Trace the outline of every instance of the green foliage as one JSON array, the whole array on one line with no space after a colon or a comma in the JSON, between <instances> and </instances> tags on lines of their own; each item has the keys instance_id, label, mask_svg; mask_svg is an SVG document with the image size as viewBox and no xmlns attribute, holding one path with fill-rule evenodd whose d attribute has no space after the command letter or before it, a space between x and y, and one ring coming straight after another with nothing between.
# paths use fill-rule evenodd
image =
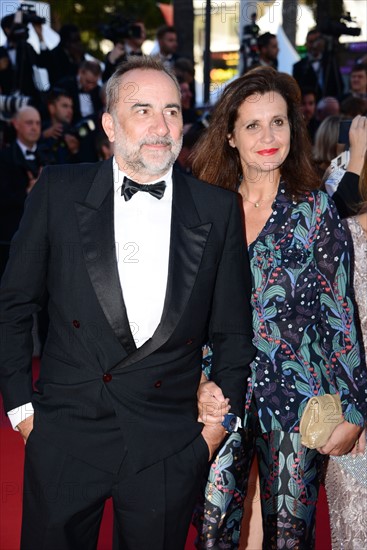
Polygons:
<instances>
[{"instance_id":1,"label":"green foliage","mask_svg":"<svg viewBox=\"0 0 367 550\"><path fill-rule=\"evenodd\" d=\"M148 38L153 38L157 27L164 23L161 13L154 0L123 0L82 0L78 1L72 0L52 0L51 7L52 27L57 31L62 25L72 23L77 25L80 29L83 42L87 51L93 55L102 59L103 55L99 47L99 41L103 38L98 29L100 24L108 24L113 13L118 13L127 18L135 18L143 20L147 29Z\"/></svg>"}]
</instances>

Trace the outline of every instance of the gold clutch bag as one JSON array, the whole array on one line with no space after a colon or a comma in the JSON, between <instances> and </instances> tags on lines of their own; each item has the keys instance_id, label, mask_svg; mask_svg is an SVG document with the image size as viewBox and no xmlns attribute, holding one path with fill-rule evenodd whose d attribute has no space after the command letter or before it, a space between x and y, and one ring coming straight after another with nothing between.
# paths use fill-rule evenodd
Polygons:
<instances>
[{"instance_id":1,"label":"gold clutch bag","mask_svg":"<svg viewBox=\"0 0 367 550\"><path fill-rule=\"evenodd\" d=\"M310 398L303 412L300 422L301 443L305 446L311 449L318 448L325 445L334 430L343 420L340 396L337 394L324 394L326 395L317 396Z\"/></svg>"}]
</instances>

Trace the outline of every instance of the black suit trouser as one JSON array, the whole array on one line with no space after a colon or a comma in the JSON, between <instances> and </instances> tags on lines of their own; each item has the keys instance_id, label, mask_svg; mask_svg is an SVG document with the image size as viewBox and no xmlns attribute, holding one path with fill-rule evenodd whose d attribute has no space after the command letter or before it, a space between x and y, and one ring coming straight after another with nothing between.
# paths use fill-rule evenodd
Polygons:
<instances>
[{"instance_id":1,"label":"black suit trouser","mask_svg":"<svg viewBox=\"0 0 367 550\"><path fill-rule=\"evenodd\" d=\"M115 528L118 538L118 547L124 550L184 550L193 508L204 483L208 467L208 449L201 435L179 453L136 473L128 453L124 457L119 473L115 475L95 468L86 462L79 460L51 444L38 431L33 431L26 445L21 550L96 550L100 524L106 499L111 497L113 501ZM142 451L149 453L149 448Z\"/></svg>"}]
</instances>

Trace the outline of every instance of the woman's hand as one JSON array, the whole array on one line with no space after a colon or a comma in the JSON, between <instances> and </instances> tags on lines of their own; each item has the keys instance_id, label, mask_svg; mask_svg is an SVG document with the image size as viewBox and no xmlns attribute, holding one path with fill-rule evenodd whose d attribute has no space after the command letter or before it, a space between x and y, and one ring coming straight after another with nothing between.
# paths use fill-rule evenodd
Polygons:
<instances>
[{"instance_id":1,"label":"woman's hand","mask_svg":"<svg viewBox=\"0 0 367 550\"><path fill-rule=\"evenodd\" d=\"M208 381L203 373L201 379L197 393L199 417L198 415L198 421L202 422L206 425L212 425L210 426L220 425L224 419L224 415L230 411L229 399L224 397L221 389L212 381Z\"/></svg>"},{"instance_id":2,"label":"woman's hand","mask_svg":"<svg viewBox=\"0 0 367 550\"><path fill-rule=\"evenodd\" d=\"M340 456L346 454L351 451L354 455L361 452L363 454L365 447L365 441L361 442L361 433L365 431L359 426L345 421L336 427L326 444L321 448L317 449L319 453L334 456ZM356 447L358 447L358 452L356 448ZM357 441L359 442L357 446Z\"/></svg>"}]
</instances>

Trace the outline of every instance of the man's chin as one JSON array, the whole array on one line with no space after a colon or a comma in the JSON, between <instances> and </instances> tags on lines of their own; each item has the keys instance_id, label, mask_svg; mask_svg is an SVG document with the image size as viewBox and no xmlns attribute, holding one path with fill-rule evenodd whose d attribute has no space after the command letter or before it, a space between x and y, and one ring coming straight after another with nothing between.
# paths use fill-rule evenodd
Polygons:
<instances>
[{"instance_id":1,"label":"man's chin","mask_svg":"<svg viewBox=\"0 0 367 550\"><path fill-rule=\"evenodd\" d=\"M155 160L149 159L149 161L146 159L143 160L143 164L145 169L148 173L155 174L159 175L159 174L167 172L172 166L176 160L172 157L159 161L161 160L157 159L154 161Z\"/></svg>"}]
</instances>

